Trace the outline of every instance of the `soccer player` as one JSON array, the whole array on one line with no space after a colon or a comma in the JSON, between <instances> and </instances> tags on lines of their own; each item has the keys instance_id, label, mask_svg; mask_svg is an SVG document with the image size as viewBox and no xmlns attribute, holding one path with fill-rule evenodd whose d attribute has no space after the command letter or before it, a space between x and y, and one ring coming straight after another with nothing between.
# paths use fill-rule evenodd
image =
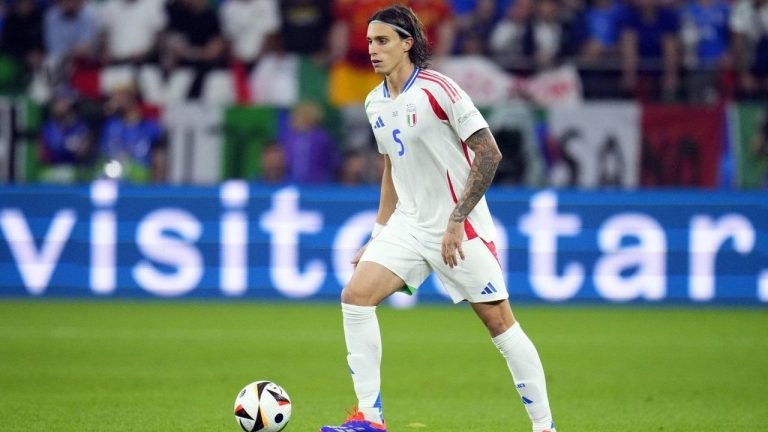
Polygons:
<instances>
[{"instance_id":1,"label":"soccer player","mask_svg":"<svg viewBox=\"0 0 768 432\"><path fill-rule=\"evenodd\" d=\"M367 39L372 67L385 78L367 97L365 106L380 152L384 154L385 162L377 220L372 237L353 261L356 266L352 277L341 293L343 324L348 353L347 357L358 402L356 411L340 426L323 426L320 432L386 432L380 389L381 338L375 306L400 289L412 294L432 272L436 272L454 302L467 301L491 333L492 340L505 358L535 432L555 432L547 395L544 372L536 349L512 315L505 283L494 246L494 226L484 195L494 176L501 155L486 122L465 92L450 79L427 68L430 54L421 23L409 8L393 6L376 12L368 21Z\"/></svg>"}]
</instances>

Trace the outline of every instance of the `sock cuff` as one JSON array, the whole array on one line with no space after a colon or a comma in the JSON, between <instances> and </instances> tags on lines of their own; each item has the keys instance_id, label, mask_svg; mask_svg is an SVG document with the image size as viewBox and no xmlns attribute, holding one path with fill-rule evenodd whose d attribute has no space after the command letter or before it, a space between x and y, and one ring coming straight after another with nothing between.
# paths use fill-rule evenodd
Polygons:
<instances>
[{"instance_id":1,"label":"sock cuff","mask_svg":"<svg viewBox=\"0 0 768 432\"><path fill-rule=\"evenodd\" d=\"M511 327L504 332L492 338L493 343L500 349L504 346L510 344L516 344L519 340L527 338L519 322L515 322Z\"/></svg>"},{"instance_id":2,"label":"sock cuff","mask_svg":"<svg viewBox=\"0 0 768 432\"><path fill-rule=\"evenodd\" d=\"M343 303L341 303L342 312L345 317L354 318L367 318L375 315L376 306L360 306Z\"/></svg>"}]
</instances>

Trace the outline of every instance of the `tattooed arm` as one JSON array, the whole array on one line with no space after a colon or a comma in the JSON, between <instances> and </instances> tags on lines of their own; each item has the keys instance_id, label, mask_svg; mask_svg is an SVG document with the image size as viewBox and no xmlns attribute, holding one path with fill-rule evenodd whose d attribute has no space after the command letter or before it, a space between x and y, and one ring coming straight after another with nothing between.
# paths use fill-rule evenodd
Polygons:
<instances>
[{"instance_id":1,"label":"tattooed arm","mask_svg":"<svg viewBox=\"0 0 768 432\"><path fill-rule=\"evenodd\" d=\"M489 187L494 177L498 165L502 157L495 140L488 128L483 128L472 135L466 140L466 144L475 154L463 192L450 216L447 228L442 241L442 252L444 263L453 269L458 263L456 255L457 250L460 258L464 259L462 244L464 233L464 222L468 215L481 199Z\"/></svg>"},{"instance_id":2,"label":"tattooed arm","mask_svg":"<svg viewBox=\"0 0 768 432\"><path fill-rule=\"evenodd\" d=\"M475 154L467 181L462 195L459 199L450 218L451 222L462 223L480 200L489 187L493 179L498 165L502 157L495 140L487 127L476 132L466 140L466 144Z\"/></svg>"}]
</instances>

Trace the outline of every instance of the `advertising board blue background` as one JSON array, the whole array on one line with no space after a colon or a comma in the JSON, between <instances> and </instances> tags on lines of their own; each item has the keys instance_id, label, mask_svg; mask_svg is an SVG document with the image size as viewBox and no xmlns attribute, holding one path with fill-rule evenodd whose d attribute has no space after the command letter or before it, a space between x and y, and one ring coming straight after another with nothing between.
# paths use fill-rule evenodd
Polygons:
<instances>
[{"instance_id":1,"label":"advertising board blue background","mask_svg":"<svg viewBox=\"0 0 768 432\"><path fill-rule=\"evenodd\" d=\"M378 188L266 186L242 182L229 182L209 187L140 187L102 181L80 186L0 186L0 296L197 298L310 299L335 301L352 268L348 261L369 236L378 203ZM768 199L764 193L696 191L597 191L525 190L494 188L487 197L498 228L496 243L512 299L554 302L575 301L615 302L768 303ZM435 277L426 280L416 298L395 299L408 305L416 301L448 301Z\"/></svg>"}]
</instances>

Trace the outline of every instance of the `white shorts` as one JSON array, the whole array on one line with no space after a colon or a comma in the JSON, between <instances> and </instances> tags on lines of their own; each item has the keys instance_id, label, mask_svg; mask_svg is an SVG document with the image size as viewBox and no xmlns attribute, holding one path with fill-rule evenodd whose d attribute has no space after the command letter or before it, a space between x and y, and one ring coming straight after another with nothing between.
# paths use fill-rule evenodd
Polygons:
<instances>
[{"instance_id":1,"label":"white shorts","mask_svg":"<svg viewBox=\"0 0 768 432\"><path fill-rule=\"evenodd\" d=\"M496 255L494 243L487 243L479 237L463 241L464 261L459 258L457 266L452 269L444 263L441 253L441 244L422 242L415 238L402 224L395 226L390 223L368 245L360 260L378 263L389 269L405 282L404 292L413 294L432 272L436 273L454 303L466 300L472 303L482 303L508 299L508 294L502 271Z\"/></svg>"}]
</instances>

